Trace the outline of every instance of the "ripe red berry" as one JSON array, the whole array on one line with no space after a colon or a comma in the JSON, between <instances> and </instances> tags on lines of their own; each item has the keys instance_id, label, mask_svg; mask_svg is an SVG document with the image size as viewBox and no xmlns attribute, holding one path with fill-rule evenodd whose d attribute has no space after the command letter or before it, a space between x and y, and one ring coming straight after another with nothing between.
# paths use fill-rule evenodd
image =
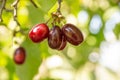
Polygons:
<instances>
[{"instance_id":1,"label":"ripe red berry","mask_svg":"<svg viewBox=\"0 0 120 80\"><path fill-rule=\"evenodd\" d=\"M22 47L20 47L16 49L14 53L14 57L12 58L14 58L14 62L17 64L23 64L25 60L26 56L26 53L24 48Z\"/></svg>"},{"instance_id":2,"label":"ripe red berry","mask_svg":"<svg viewBox=\"0 0 120 80\"><path fill-rule=\"evenodd\" d=\"M51 49L56 49L60 47L62 40L62 32L59 26L54 26L50 31L48 38L48 41L49 47L53 48Z\"/></svg>"},{"instance_id":3,"label":"ripe red berry","mask_svg":"<svg viewBox=\"0 0 120 80\"><path fill-rule=\"evenodd\" d=\"M47 38L49 33L49 29L47 25L44 23L40 24L38 24L30 30L29 35L30 38L33 42L37 43L42 41L46 38Z\"/></svg>"},{"instance_id":4,"label":"ripe red berry","mask_svg":"<svg viewBox=\"0 0 120 80\"><path fill-rule=\"evenodd\" d=\"M60 46L59 46L58 50L63 50L65 47L67 43L66 38L63 34L62 36L62 41Z\"/></svg>"},{"instance_id":5,"label":"ripe red berry","mask_svg":"<svg viewBox=\"0 0 120 80\"><path fill-rule=\"evenodd\" d=\"M75 25L71 24L65 24L62 29L62 31L64 34L64 35L69 43L73 44L74 45L79 45L82 41L83 43L83 36L81 32Z\"/></svg>"}]
</instances>

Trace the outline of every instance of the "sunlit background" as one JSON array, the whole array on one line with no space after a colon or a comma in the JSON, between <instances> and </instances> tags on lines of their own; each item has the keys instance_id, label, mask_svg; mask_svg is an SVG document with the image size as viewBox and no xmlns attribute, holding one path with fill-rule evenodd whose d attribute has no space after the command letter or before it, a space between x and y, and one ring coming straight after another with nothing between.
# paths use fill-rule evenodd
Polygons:
<instances>
[{"instance_id":1,"label":"sunlit background","mask_svg":"<svg viewBox=\"0 0 120 80\"><path fill-rule=\"evenodd\" d=\"M47 39L42 42L38 44L33 43L28 37L28 33L31 28L36 24L46 22L50 16L52 12L56 11L57 7L57 5L56 0L35 0L35 2L38 6L40 8L35 8L30 2L29 0L20 0L20 2L18 8L18 20L21 24L20 29L17 25L15 21L13 21L13 14L9 12L4 11L3 14L3 23L0 23L0 80L120 80L120 1L118 0L63 0L61 10L62 13L65 17L67 23L71 23L77 26L82 32L84 36L84 42L78 46L74 46L68 43L67 44L66 48L62 51L52 50L54 49L49 48L48 44L47 43ZM22 65L18 65L14 63L13 58L13 54L15 49L20 46L20 45L16 44L15 41L20 44L25 48L27 56L26 59L25 63ZM24 35L20 33L17 33L15 37L13 34L14 30L20 30L21 29L24 31ZM14 0L8 0L6 6L8 8L12 9L10 5ZM51 29L51 23L48 23Z\"/></svg>"}]
</instances>

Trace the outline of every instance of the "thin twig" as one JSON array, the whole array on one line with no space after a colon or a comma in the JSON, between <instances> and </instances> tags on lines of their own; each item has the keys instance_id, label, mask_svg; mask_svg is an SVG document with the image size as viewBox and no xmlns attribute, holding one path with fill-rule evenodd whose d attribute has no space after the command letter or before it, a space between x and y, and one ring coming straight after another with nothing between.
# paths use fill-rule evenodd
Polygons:
<instances>
[{"instance_id":1,"label":"thin twig","mask_svg":"<svg viewBox=\"0 0 120 80\"><path fill-rule=\"evenodd\" d=\"M17 8L19 1L20 0L15 0L15 3L14 1L12 5L14 8L14 16L13 17L15 22L16 20L17 25L21 26L20 25L20 24L17 19L17 9L19 8Z\"/></svg>"},{"instance_id":2,"label":"thin twig","mask_svg":"<svg viewBox=\"0 0 120 80\"><path fill-rule=\"evenodd\" d=\"M3 9L7 12L12 12L14 10L5 8Z\"/></svg>"},{"instance_id":3,"label":"thin twig","mask_svg":"<svg viewBox=\"0 0 120 80\"><path fill-rule=\"evenodd\" d=\"M51 19L50 17L46 22L47 25L48 23Z\"/></svg>"},{"instance_id":4,"label":"thin twig","mask_svg":"<svg viewBox=\"0 0 120 80\"><path fill-rule=\"evenodd\" d=\"M33 0L30 0L33 5L37 8L38 8L38 7Z\"/></svg>"},{"instance_id":5,"label":"thin twig","mask_svg":"<svg viewBox=\"0 0 120 80\"><path fill-rule=\"evenodd\" d=\"M3 21L2 16L3 11L5 7L6 1L7 0L1 0L2 2L0 10L0 22L2 22Z\"/></svg>"},{"instance_id":6,"label":"thin twig","mask_svg":"<svg viewBox=\"0 0 120 80\"><path fill-rule=\"evenodd\" d=\"M60 12L61 6L61 4L62 0L58 0L58 7L57 12Z\"/></svg>"}]
</instances>

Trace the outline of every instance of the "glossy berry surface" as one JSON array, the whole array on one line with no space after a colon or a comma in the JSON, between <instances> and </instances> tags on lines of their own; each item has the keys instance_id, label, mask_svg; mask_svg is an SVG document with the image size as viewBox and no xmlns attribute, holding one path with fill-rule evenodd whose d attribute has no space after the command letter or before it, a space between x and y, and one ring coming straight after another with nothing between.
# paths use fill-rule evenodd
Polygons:
<instances>
[{"instance_id":1,"label":"glossy berry surface","mask_svg":"<svg viewBox=\"0 0 120 80\"><path fill-rule=\"evenodd\" d=\"M37 43L42 41L46 38L47 38L49 33L49 29L47 25L44 23L40 24L38 24L30 30L29 34L29 38L34 42Z\"/></svg>"},{"instance_id":2,"label":"glossy berry surface","mask_svg":"<svg viewBox=\"0 0 120 80\"><path fill-rule=\"evenodd\" d=\"M65 47L67 43L66 39L64 35L62 35L62 40L61 44L58 49L59 50L63 50Z\"/></svg>"},{"instance_id":3,"label":"glossy berry surface","mask_svg":"<svg viewBox=\"0 0 120 80\"><path fill-rule=\"evenodd\" d=\"M65 24L62 29L62 31L64 34L64 35L69 43L73 44L74 45L78 45L83 42L83 36L81 32L75 25L71 24Z\"/></svg>"},{"instance_id":4,"label":"glossy berry surface","mask_svg":"<svg viewBox=\"0 0 120 80\"><path fill-rule=\"evenodd\" d=\"M14 53L14 62L17 64L23 64L25 60L26 57L26 53L24 48L22 47L20 47L16 49Z\"/></svg>"},{"instance_id":5,"label":"glossy berry surface","mask_svg":"<svg viewBox=\"0 0 120 80\"><path fill-rule=\"evenodd\" d=\"M48 43L50 48L55 49L59 48L61 44L62 40L62 34L61 30L58 26L54 26L50 31L48 38Z\"/></svg>"}]
</instances>

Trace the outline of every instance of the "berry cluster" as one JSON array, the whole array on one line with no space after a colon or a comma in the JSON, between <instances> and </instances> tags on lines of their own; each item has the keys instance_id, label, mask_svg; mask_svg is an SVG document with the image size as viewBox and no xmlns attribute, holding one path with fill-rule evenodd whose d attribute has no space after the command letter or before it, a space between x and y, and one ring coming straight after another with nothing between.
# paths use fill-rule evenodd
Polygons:
<instances>
[{"instance_id":1,"label":"berry cluster","mask_svg":"<svg viewBox=\"0 0 120 80\"><path fill-rule=\"evenodd\" d=\"M30 30L29 35L30 39L34 42L37 43L42 41L47 38L48 38L48 44L50 48L59 50L63 50L65 47L67 43L67 41L72 44L75 45L79 45L83 40L83 36L80 30L74 25L69 23L62 26L64 27L60 28L59 26L55 25L52 27L53 28L49 30L48 26L46 25L48 24L42 23L40 24L38 24Z\"/></svg>"},{"instance_id":2,"label":"berry cluster","mask_svg":"<svg viewBox=\"0 0 120 80\"><path fill-rule=\"evenodd\" d=\"M48 44L50 48L59 50L63 50L65 47L67 43L67 41L72 44L77 46L78 45L83 41L83 36L80 30L74 25L70 23L65 24L64 21L65 21L64 16L62 16L60 9L61 8L61 4L62 0L58 0L58 8L56 12L54 13L52 13L52 17L50 19L52 18L53 22L52 20L52 29L49 30L48 25L47 27L47 23L44 23L38 24L30 30L29 34L29 38L34 42L37 43L42 41L47 38L48 38ZM59 26L60 25L62 26Z\"/></svg>"},{"instance_id":3,"label":"berry cluster","mask_svg":"<svg viewBox=\"0 0 120 80\"><path fill-rule=\"evenodd\" d=\"M76 46L83 42L83 35L81 31L74 25L70 23L64 24L66 23L62 24L63 19L64 20L65 20L60 11L61 4L62 0L58 0L59 7L58 8L56 13L52 13L52 28L50 29L48 28L47 23L41 23L36 25L31 29L29 33L29 37L33 42L38 43L42 42L43 40L47 38L48 40L48 44L50 48L58 50L63 50L66 46L67 42L71 43L71 44ZM16 49L14 53L14 62L17 64L23 64L25 60L26 56L26 53L24 48L22 47L20 47ZM60 25L62 26L59 26Z\"/></svg>"},{"instance_id":4,"label":"berry cluster","mask_svg":"<svg viewBox=\"0 0 120 80\"><path fill-rule=\"evenodd\" d=\"M50 31L48 27L45 23L40 23L42 24L38 24L30 30L29 35L30 38L33 42L38 43L42 41L47 38L48 38L48 44L50 48L59 50L63 50L65 47L67 43L67 41L73 45L77 46L78 45L83 42L83 36L80 30L74 25L69 23L64 25L63 26L62 28L58 27L60 26L54 25ZM22 47L20 47L16 49L14 53L14 57L13 58L15 63L21 65L19 64L23 64L25 60L26 56L26 52L24 48Z\"/></svg>"}]
</instances>

